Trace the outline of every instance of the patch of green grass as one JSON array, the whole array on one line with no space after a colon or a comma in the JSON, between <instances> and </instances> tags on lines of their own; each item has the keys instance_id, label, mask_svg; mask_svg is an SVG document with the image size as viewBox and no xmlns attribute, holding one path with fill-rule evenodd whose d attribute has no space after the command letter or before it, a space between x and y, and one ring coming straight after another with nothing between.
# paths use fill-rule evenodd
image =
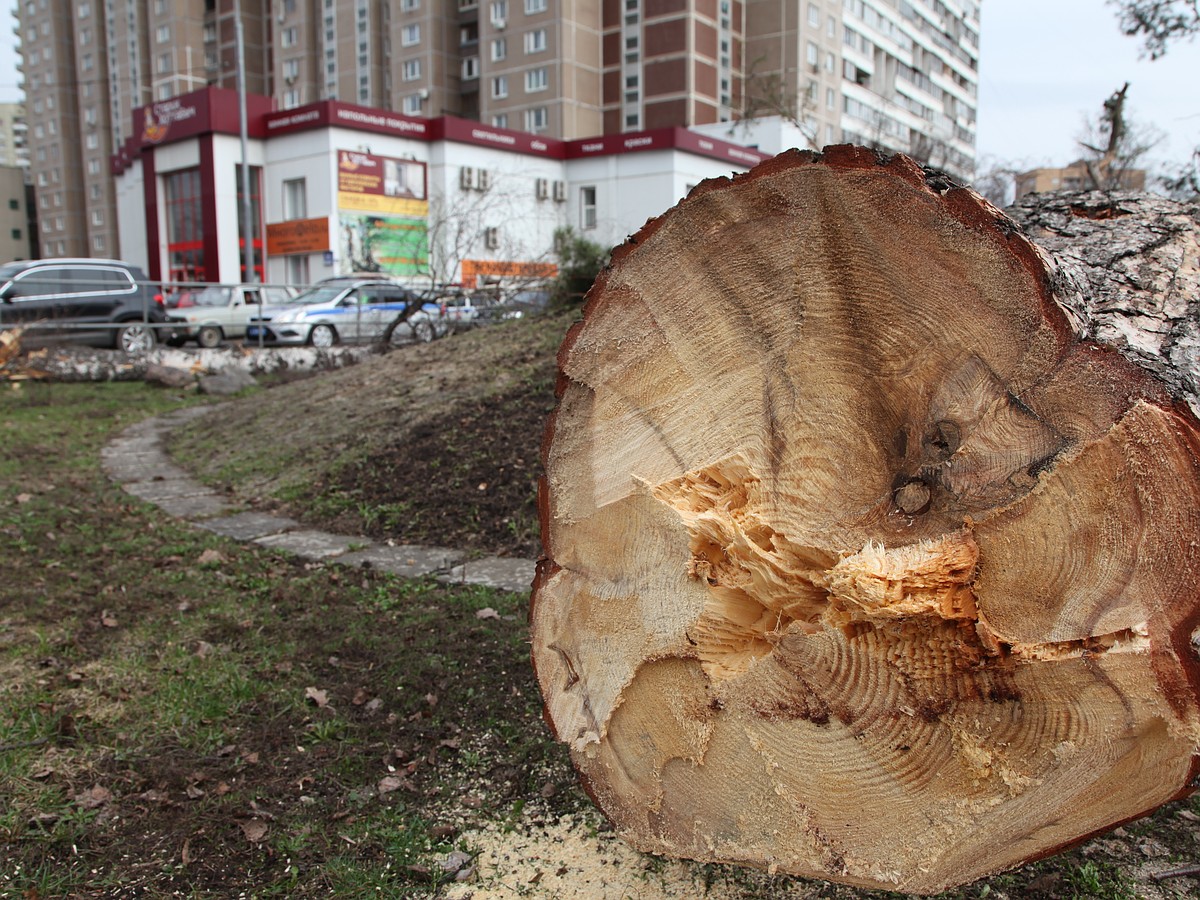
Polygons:
<instances>
[{"instance_id":1,"label":"patch of green grass","mask_svg":"<svg viewBox=\"0 0 1200 900\"><path fill-rule=\"evenodd\" d=\"M1067 867L1064 871L1064 881L1070 892L1068 896L1074 900L1135 900L1137 895L1128 879L1117 869L1108 863L1088 860L1075 866Z\"/></svg>"},{"instance_id":2,"label":"patch of green grass","mask_svg":"<svg viewBox=\"0 0 1200 900\"><path fill-rule=\"evenodd\" d=\"M9 448L0 467L0 528L9 544L9 577L0 582L0 661L6 680L0 695L0 833L7 847L0 894L58 896L163 879L161 895L227 896L247 887L258 896L356 896L364 886L426 885L443 842L432 838L422 819L399 802L375 797L396 723L414 722L404 746L433 748L457 726L455 683L428 679L462 678L461 645L489 632L472 611L512 606L503 595L295 561L178 523L107 481L98 464L99 449L127 424L177 404L135 385L80 385L4 396L0 416ZM269 814L276 853L291 861L262 869L262 854L239 830L252 809ZM308 685L329 691L329 709L317 709L305 698ZM424 652L446 638L460 642L454 652ZM383 710L370 711L361 695L387 701ZM417 772L437 792L442 774ZM95 803L78 796L95 785L103 789ZM169 843L157 874L148 866ZM188 865L178 857L185 840L191 848Z\"/></svg>"}]
</instances>

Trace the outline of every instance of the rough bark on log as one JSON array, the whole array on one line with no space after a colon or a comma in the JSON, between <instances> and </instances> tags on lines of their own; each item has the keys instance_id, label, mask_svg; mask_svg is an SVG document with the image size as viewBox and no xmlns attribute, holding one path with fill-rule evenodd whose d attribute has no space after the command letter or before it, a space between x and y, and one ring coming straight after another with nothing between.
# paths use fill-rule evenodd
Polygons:
<instances>
[{"instance_id":1,"label":"rough bark on log","mask_svg":"<svg viewBox=\"0 0 1200 900\"><path fill-rule=\"evenodd\" d=\"M1049 195L1029 195L1006 211L1051 258L1057 267L1054 291L1078 335L1107 344L1149 371L1200 416L1200 204L1186 205L1153 195L1118 192L1066 192Z\"/></svg>"},{"instance_id":2,"label":"rough bark on log","mask_svg":"<svg viewBox=\"0 0 1200 900\"><path fill-rule=\"evenodd\" d=\"M1200 768L1200 671L1193 642L1200 616L1200 428L1194 415L1194 292L1166 303L1150 277L1149 308L1177 324L1133 330L1112 320L1128 306L1063 247L1045 253L987 201L906 159L847 147L778 156L744 176L707 182L617 250L560 351L559 406L547 428L541 501L544 550L531 602L532 655L549 719L597 803L632 844L650 852L745 864L874 887L928 894L1047 854L1189 791ZM1120 224L1123 216L1034 220L1045 234Z\"/></svg>"}]
</instances>

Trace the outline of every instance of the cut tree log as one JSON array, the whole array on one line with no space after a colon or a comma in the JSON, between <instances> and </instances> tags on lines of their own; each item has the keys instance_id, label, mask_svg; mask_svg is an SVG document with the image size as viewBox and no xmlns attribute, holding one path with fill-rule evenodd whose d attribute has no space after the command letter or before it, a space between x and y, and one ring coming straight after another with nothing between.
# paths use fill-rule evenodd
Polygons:
<instances>
[{"instance_id":1,"label":"cut tree log","mask_svg":"<svg viewBox=\"0 0 1200 900\"><path fill-rule=\"evenodd\" d=\"M907 159L841 146L819 155L790 151L737 178L708 181L618 249L560 350L559 406L547 428L541 501L544 551L531 599L532 653L549 720L599 807L639 850L929 894L1048 854L1190 792L1200 768L1200 425L1197 421L1197 210L1089 195L1054 211L1029 206L1022 217L1048 241L1043 251L986 200Z\"/></svg>"}]
</instances>

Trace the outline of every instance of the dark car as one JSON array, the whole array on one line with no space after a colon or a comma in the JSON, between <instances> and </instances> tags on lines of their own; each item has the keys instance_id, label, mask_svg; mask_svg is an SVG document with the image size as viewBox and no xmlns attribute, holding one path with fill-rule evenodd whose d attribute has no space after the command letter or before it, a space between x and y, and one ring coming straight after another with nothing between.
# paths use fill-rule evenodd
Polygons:
<instances>
[{"instance_id":1,"label":"dark car","mask_svg":"<svg viewBox=\"0 0 1200 900\"><path fill-rule=\"evenodd\" d=\"M121 261L85 258L19 261L0 266L0 329L22 328L22 342L41 344L55 339L116 348L129 353L143 353L175 333L167 327L162 295L157 286L150 284L142 270Z\"/></svg>"}]
</instances>

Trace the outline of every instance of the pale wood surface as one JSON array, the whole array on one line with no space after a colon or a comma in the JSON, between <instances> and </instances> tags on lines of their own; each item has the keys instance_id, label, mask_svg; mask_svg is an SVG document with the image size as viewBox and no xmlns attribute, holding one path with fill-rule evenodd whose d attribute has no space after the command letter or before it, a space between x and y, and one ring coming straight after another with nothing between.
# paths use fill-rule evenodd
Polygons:
<instances>
[{"instance_id":1,"label":"pale wood surface","mask_svg":"<svg viewBox=\"0 0 1200 900\"><path fill-rule=\"evenodd\" d=\"M875 887L928 893L1032 859L1153 808L1190 787L1200 734L1193 632L1200 620L1200 428L1187 406L1187 375L1168 380L1104 344L1081 291L1059 298L1065 276L1009 220L971 192L948 187L901 156L882 166L871 152L784 155L733 181L708 182L617 251L560 354L561 400L544 444L543 559L532 602L533 656L549 719L599 805L631 843L651 852L748 864Z\"/></svg>"}]
</instances>

